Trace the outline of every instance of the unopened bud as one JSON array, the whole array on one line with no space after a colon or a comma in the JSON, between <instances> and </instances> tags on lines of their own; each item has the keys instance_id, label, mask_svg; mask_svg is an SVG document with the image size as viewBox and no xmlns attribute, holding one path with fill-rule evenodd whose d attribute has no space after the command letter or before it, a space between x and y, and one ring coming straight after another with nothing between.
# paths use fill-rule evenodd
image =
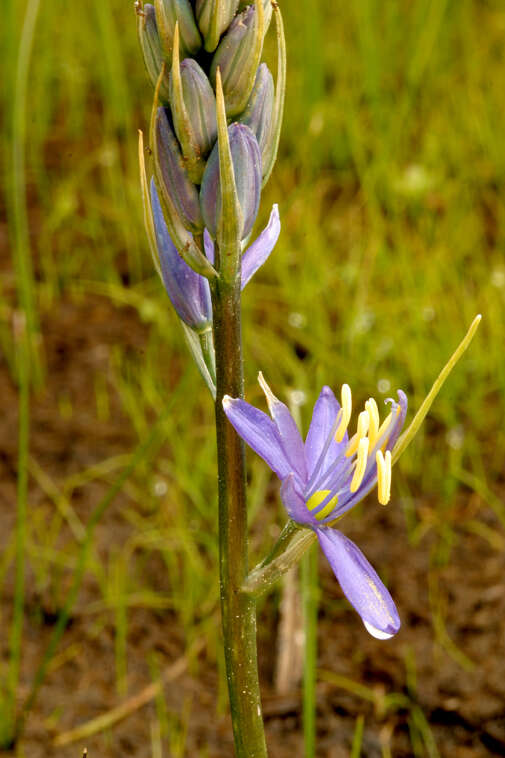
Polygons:
<instances>
[{"instance_id":1,"label":"unopened bud","mask_svg":"<svg viewBox=\"0 0 505 758\"><path fill-rule=\"evenodd\" d=\"M143 55L145 65L153 86L156 86L163 62L163 52L157 26L154 6L150 4L145 4L142 8L141 4L137 6L137 28L139 40ZM158 95L163 102L168 102L169 97L168 82L168 75L161 83Z\"/></svg>"},{"instance_id":2,"label":"unopened bud","mask_svg":"<svg viewBox=\"0 0 505 758\"><path fill-rule=\"evenodd\" d=\"M202 41L189 0L155 0L156 18L160 40L165 57L171 60L175 27L177 20L179 25L179 44L181 59L195 53L201 48Z\"/></svg>"},{"instance_id":3,"label":"unopened bud","mask_svg":"<svg viewBox=\"0 0 505 758\"><path fill-rule=\"evenodd\" d=\"M259 148L256 138L250 128L243 124L233 123L228 129L228 134L238 200L242 215L242 222L241 239L245 239L252 229L259 207L261 184L261 157ZM221 211L221 193L218 143L216 144L209 157L203 178L200 194L201 207L205 225L214 239L216 237Z\"/></svg>"},{"instance_id":4,"label":"unopened bud","mask_svg":"<svg viewBox=\"0 0 505 758\"><path fill-rule=\"evenodd\" d=\"M201 213L197 188L189 179L178 143L171 129L165 109L161 107L156 112L154 127L154 165L157 181L162 191L168 194L184 227L195 234L202 231L204 225Z\"/></svg>"},{"instance_id":5,"label":"unopened bud","mask_svg":"<svg viewBox=\"0 0 505 758\"><path fill-rule=\"evenodd\" d=\"M216 103L215 96L207 76L195 60L189 58L182 61L180 65L180 79L182 91L182 98L185 108L185 113L181 119L178 108L172 110L175 131L182 146L187 139L200 157L206 157L215 143L217 135L216 110ZM174 82L174 76L170 77L170 93L171 103L175 103ZM188 135L188 126L190 131Z\"/></svg>"},{"instance_id":6,"label":"unopened bud","mask_svg":"<svg viewBox=\"0 0 505 758\"><path fill-rule=\"evenodd\" d=\"M219 42L220 37L223 33L230 25L237 11L239 0L196 0L196 15L199 27L201 32L204 37L204 43L205 49L209 52L213 52L216 48Z\"/></svg>"},{"instance_id":7,"label":"unopened bud","mask_svg":"<svg viewBox=\"0 0 505 758\"><path fill-rule=\"evenodd\" d=\"M212 309L208 281L193 270L180 256L169 234L154 181L151 180L151 197L152 211L157 247L163 282L166 290L179 317L193 330L202 331L210 326L212 319Z\"/></svg>"},{"instance_id":8,"label":"unopened bud","mask_svg":"<svg viewBox=\"0 0 505 758\"><path fill-rule=\"evenodd\" d=\"M246 108L239 118L239 122L243 123L250 127L257 139L262 157L269 146L271 138L274 101L274 87L273 78L266 64L262 63L258 68L254 85L248 102Z\"/></svg>"},{"instance_id":9,"label":"unopened bud","mask_svg":"<svg viewBox=\"0 0 505 758\"><path fill-rule=\"evenodd\" d=\"M265 17L265 34L269 27L272 15L273 8L272 7L272 0L263 0L263 5ZM240 12L246 8L249 5L253 4L253 0L240 0L238 10Z\"/></svg>"},{"instance_id":10,"label":"unopened bud","mask_svg":"<svg viewBox=\"0 0 505 758\"><path fill-rule=\"evenodd\" d=\"M232 117L241 113L245 108L253 86L262 51L264 34L264 20L263 7L258 0L255 6L249 6L235 18L220 43L213 58L210 71L211 81L215 85L217 68L220 70L225 99L227 116Z\"/></svg>"}]
</instances>

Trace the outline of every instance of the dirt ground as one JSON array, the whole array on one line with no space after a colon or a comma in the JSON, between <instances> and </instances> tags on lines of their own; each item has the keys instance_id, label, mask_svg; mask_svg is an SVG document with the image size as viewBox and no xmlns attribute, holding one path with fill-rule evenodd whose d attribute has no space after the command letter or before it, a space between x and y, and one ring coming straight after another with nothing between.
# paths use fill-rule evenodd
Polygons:
<instances>
[{"instance_id":1,"label":"dirt ground","mask_svg":"<svg viewBox=\"0 0 505 758\"><path fill-rule=\"evenodd\" d=\"M362 755L373 758L389 754L398 758L414 755L409 727L416 718L429 722L440 756L470 758L488 755L505 755L505 552L491 549L485 538L457 529L449 565L434 566L431 536L409 546L400 504L385 509L369 508L362 517L346 521L346 533L357 542L375 567L391 566L390 588L404 623L396 639L382 644L368 636L352 609L331 613L341 596L328 566L320 559L322 597L319 628L317 756L332 758L348 757L357 715L365 715ZM48 384L33 401L31 451L38 464L56 481L94 462L130 451L135 442L129 422L113 404L108 422L96 422L94 391L85 378L106 360L107 347L118 342L141 351L146 329L132 310L117 310L98 297L79 302L65 300L44 324ZM95 599L93 583L86 582L59 651L78 646L79 652L50 671L28 723L21 753L28 757L80 758L86 745L89 758L130 756L150 758L155 701L149 702L107 731L62 747L52 746L55 735L108 711L120 703L115 688L113 620L97 634L83 609ZM217 671L207 658L204 645L196 674L185 669L165 689L166 704L177 714L184 702L191 702L185 755L193 756L197 749L210 758L227 758L233 755L229 717L216 714ZM268 742L272 758L290 758L303 755L300 690L278 697L273 688L278 613L270 602L262 611L259 627L260 664ZM182 629L168 612L131 608L129 612L129 697L141 692L152 680L147 660L154 649L168 668L185 653ZM16 392L4 361L0 358L0 391L4 405L0 420L0 512L3 548L13 533L15 500L17 419ZM34 588L29 575L21 694L27 692L27 685L52 630L56 617L52 597ZM132 529L122 519L120 495L97 530L98 550L103 552ZM86 502L75 492L73 506L84 521L104 491L98 486L86 489ZM453 523L476 507L472 493L461 493L454 508ZM73 399L74 413L65 420L55 406L63 390ZM8 628L12 596L9 590L3 594L1 611L4 629ZM45 496L31 479L30 504L39 504ZM400 693L399 704L388 709L384 699L385 693ZM368 696L350 691L347 680L366 685ZM419 755L437 756L433 746L420 743ZM408 661L415 661L415 672L407 677ZM494 527L494 515L489 511L488 525Z\"/></svg>"}]
</instances>

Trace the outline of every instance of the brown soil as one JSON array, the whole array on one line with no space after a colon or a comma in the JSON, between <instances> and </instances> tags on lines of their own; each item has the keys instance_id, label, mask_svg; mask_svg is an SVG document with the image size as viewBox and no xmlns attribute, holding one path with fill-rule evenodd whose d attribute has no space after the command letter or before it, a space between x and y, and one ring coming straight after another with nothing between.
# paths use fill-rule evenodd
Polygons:
<instances>
[{"instance_id":1,"label":"brown soil","mask_svg":"<svg viewBox=\"0 0 505 758\"><path fill-rule=\"evenodd\" d=\"M391 589L403 619L403 628L395 639L382 644L367 635L357 615L340 601L339 589L323 559L320 563L322 594L319 629L318 740L317 756L348 757L357 715L365 715L362 755L380 758L385 744L396 758L415 755L409 736L409 719L422 713L429 722L440 756L468 758L489 755L505 755L505 555L479 536L455 529L450 563L436 567L436 524L418 544L410 546L399 503L387 508L367 508L362 518L348 519L346 530L380 571L388 571ZM133 311L113 309L105 300L89 298L79 302L63 301L43 325L47 364L47 388L33 400L31 454L55 482L91 464L130 451L136 442L129 422L112 399L109 421L97 423L94 389L85 379L106 364L109 348L117 342L141 353L147 331ZM121 702L115 691L113 619L103 623L98 633L84 610L98 597L93 581L87 579L59 651L79 650L48 673L21 745L26 757L80 758L85 745L90 758L151 757L151 725L154 721L154 702L142 707L108 731L57 749L51 744L54 736L107 711ZM233 755L229 717L216 711L218 682L215 664L209 661L204 646L195 673L186 671L164 689L168 709L180 714L184 702L192 702L185 755L193 756L197 749L210 758L226 758ZM267 732L271 758L290 758L303 755L300 691L277 697L272 686L278 613L270 602L263 608L260 620L260 656ZM184 654L183 630L170 612L131 608L129 612L128 659L129 666L128 695L133 696L153 681L147 660L154 649L167 667ZM0 365L0 390L4 409L0 419L0 505L3 528L0 542L4 548L12 538L15 503L17 418L16 391L4 361ZM53 628L57 609L50 589L36 588L29 574L23 655L22 696L28 685ZM121 518L122 495L118 497L97 530L97 548L101 555L130 534L132 527ZM99 484L86 486L86 499L78 488L71 503L84 521L105 490ZM406 670L414 664L416 685L410 691L410 704L386 710L384 696L389 693L408 695ZM452 524L464 521L480 505L463 492L450 515ZM332 673L366 686L373 702L350 692ZM1 608L4 629L8 628L13 593L7 581ZM45 496L32 479L30 486L30 506L43 504ZM57 409L63 395L70 398L74 411L66 420ZM418 755L437 755L421 742ZM163 566L151 566L151 579L158 570L161 585ZM430 502L418 505L430 518ZM492 512L487 513L488 526L495 526Z\"/></svg>"}]
</instances>

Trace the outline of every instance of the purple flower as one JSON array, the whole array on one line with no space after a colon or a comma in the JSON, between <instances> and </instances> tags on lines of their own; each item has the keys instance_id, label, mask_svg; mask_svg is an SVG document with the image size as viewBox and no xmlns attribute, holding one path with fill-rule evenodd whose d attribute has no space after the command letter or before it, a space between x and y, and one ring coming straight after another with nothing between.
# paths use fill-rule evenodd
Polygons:
<instances>
[{"instance_id":1,"label":"purple flower","mask_svg":"<svg viewBox=\"0 0 505 758\"><path fill-rule=\"evenodd\" d=\"M367 630L376 638L385 639L394 635L400 627L400 620L392 598L375 571L357 546L341 533L328 525L358 503L378 484L378 500L385 505L390 499L391 473L391 451L402 429L407 409L407 399L403 391L398 391L399 403L389 398L390 412L381 424L376 402L371 398L365 404L365 410L359 414L356 433L350 438L347 431L352 409L351 391L348 385L342 386L342 406L337 401L330 387L324 386L315 405L305 444L287 407L276 398L260 374L260 383L267 399L271 417L242 400L224 396L223 403L225 413L237 432L266 462L281 480L281 498L290 517L299 524L313 529L346 597L360 615Z\"/></svg>"},{"instance_id":2,"label":"purple flower","mask_svg":"<svg viewBox=\"0 0 505 758\"><path fill-rule=\"evenodd\" d=\"M151 180L151 203L159 258L164 286L178 315L188 326L196 331L201 331L207 328L212 321L212 309L209 284L207 279L194 271L181 257L171 239L165 222L156 186ZM280 222L277 204L274 204L268 224L255 241L247 248L242 257L242 265L241 284L243 289L250 279L271 253L277 241L280 231ZM207 258L214 263L214 244L209 234L205 228L204 233L204 245Z\"/></svg>"}]
</instances>

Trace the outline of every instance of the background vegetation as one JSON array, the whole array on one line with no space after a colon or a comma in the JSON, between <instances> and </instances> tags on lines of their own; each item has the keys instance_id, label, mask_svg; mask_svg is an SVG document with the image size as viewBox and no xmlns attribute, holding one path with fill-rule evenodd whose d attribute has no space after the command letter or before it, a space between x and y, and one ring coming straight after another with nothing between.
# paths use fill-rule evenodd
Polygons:
<instances>
[{"instance_id":1,"label":"background vegetation","mask_svg":"<svg viewBox=\"0 0 505 758\"><path fill-rule=\"evenodd\" d=\"M467 695L491 702L485 683L495 666L503 605L505 507L503 503L504 418L505 186L505 9L501 0L283 0L290 63L285 121L278 164L263 196L259 227L274 201L279 203L283 230L274 254L244 293L244 335L248 400L261 403L255 375L261 368L274 390L299 405L303 427L322 383L352 385L356 403L404 388L414 410L477 312L484 314L479 336L441 394L423 430L395 471L393 500L385 516L372 498L347 521L396 594L405 630L387 647L369 641L323 568L319 610L318 743L321 756L358 755L454 755L455 744L479 756L505 745L505 734L481 724L498 722L504 692L486 716L464 708ZM23 702L81 564L84 584L69 612L70 625L57 647L20 749L28 756L47 755L51 737L104 711L160 677L168 664L184 655L188 667L179 691L157 696L147 718L139 715L88 740L92 755L231 756L224 684L212 671L222 669L219 649L214 438L212 406L187 355L172 307L153 271L144 235L138 183L137 128L146 129L152 95L137 47L133 4L124 1L3 0L1 33L0 340L0 452L2 528L0 569L5 745L11 732L13 689ZM270 544L283 520L276 485L263 463L250 454L253 558ZM260 630L266 698L272 695L278 595L262 605ZM297 697L269 721L273 758L299 744ZM118 491L92 533L86 530L90 518L116 483ZM78 755L80 743L50 750L56 756ZM476 631L474 614L487 606L487 620ZM26 599L24 613L19 603L24 568ZM456 593L475 598L471 607L459 603Z\"/></svg>"}]
</instances>

